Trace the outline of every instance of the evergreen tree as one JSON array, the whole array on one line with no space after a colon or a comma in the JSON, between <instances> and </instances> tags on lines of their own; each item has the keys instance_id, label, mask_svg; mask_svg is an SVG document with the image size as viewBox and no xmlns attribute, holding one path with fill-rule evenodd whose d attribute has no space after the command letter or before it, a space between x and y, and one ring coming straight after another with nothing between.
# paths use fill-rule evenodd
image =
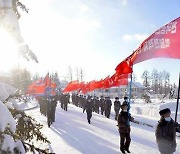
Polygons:
<instances>
[{"instance_id":1,"label":"evergreen tree","mask_svg":"<svg viewBox=\"0 0 180 154\"><path fill-rule=\"evenodd\" d=\"M149 88L150 84L150 76L148 71L146 70L145 70L142 75L141 77L143 80L143 85L147 90Z\"/></svg>"}]
</instances>

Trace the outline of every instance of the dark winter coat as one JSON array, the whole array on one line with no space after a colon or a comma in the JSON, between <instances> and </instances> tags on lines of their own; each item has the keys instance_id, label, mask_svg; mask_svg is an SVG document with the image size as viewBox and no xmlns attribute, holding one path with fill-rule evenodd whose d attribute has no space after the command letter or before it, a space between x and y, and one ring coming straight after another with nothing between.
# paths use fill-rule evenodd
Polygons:
<instances>
[{"instance_id":1,"label":"dark winter coat","mask_svg":"<svg viewBox=\"0 0 180 154\"><path fill-rule=\"evenodd\" d=\"M105 100L105 108L108 110L110 110L112 105L112 101L110 100Z\"/></svg>"},{"instance_id":2,"label":"dark winter coat","mask_svg":"<svg viewBox=\"0 0 180 154\"><path fill-rule=\"evenodd\" d=\"M87 113L92 113L93 109L93 104L94 106L93 101L94 100L89 99L87 100L86 101L83 112L86 110Z\"/></svg>"},{"instance_id":3,"label":"dark winter coat","mask_svg":"<svg viewBox=\"0 0 180 154\"><path fill-rule=\"evenodd\" d=\"M119 112L121 105L120 101L115 101L114 104L114 108L115 112Z\"/></svg>"},{"instance_id":4,"label":"dark winter coat","mask_svg":"<svg viewBox=\"0 0 180 154\"><path fill-rule=\"evenodd\" d=\"M101 98L100 101L100 106L103 110L105 106L105 100Z\"/></svg>"},{"instance_id":5,"label":"dark winter coat","mask_svg":"<svg viewBox=\"0 0 180 154\"><path fill-rule=\"evenodd\" d=\"M163 117L158 123L155 134L157 143L158 145L159 151L163 154L170 154L176 151L176 130L178 126L179 125L172 120L172 118L170 122L165 121Z\"/></svg>"},{"instance_id":6,"label":"dark winter coat","mask_svg":"<svg viewBox=\"0 0 180 154\"><path fill-rule=\"evenodd\" d=\"M135 118L131 117L131 114L127 112L121 111L119 115L118 116L118 121L117 119L119 129L119 133L129 133L130 131L130 126L129 121L133 121L134 119Z\"/></svg>"}]
</instances>

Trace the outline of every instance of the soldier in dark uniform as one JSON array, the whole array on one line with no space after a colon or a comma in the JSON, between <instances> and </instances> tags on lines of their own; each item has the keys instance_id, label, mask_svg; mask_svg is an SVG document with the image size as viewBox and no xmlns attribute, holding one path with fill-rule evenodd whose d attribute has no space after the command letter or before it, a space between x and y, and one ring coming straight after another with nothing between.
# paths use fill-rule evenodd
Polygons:
<instances>
[{"instance_id":1,"label":"soldier in dark uniform","mask_svg":"<svg viewBox=\"0 0 180 154\"><path fill-rule=\"evenodd\" d=\"M42 114L45 116L47 116L47 98L46 97L42 97L42 104L41 102L42 108Z\"/></svg>"},{"instance_id":2,"label":"soldier in dark uniform","mask_svg":"<svg viewBox=\"0 0 180 154\"><path fill-rule=\"evenodd\" d=\"M89 97L88 95L87 101L86 99L86 103L84 107L83 114L86 109L88 123L90 124L91 122L92 113L93 107L93 102L90 95Z\"/></svg>"},{"instance_id":3,"label":"soldier in dark uniform","mask_svg":"<svg viewBox=\"0 0 180 154\"><path fill-rule=\"evenodd\" d=\"M106 101L105 102L105 116L108 118L110 118L111 109L112 103L110 99L110 97L107 97Z\"/></svg>"},{"instance_id":4,"label":"soldier in dark uniform","mask_svg":"<svg viewBox=\"0 0 180 154\"><path fill-rule=\"evenodd\" d=\"M62 110L64 107L64 94L62 94L60 98L61 106Z\"/></svg>"},{"instance_id":5,"label":"soldier in dark uniform","mask_svg":"<svg viewBox=\"0 0 180 154\"><path fill-rule=\"evenodd\" d=\"M82 107L84 110L84 107L86 103L86 96L84 96L82 100Z\"/></svg>"},{"instance_id":6,"label":"soldier in dark uniform","mask_svg":"<svg viewBox=\"0 0 180 154\"><path fill-rule=\"evenodd\" d=\"M74 106L74 95L73 93L71 97L72 99L72 103Z\"/></svg>"},{"instance_id":7,"label":"soldier in dark uniform","mask_svg":"<svg viewBox=\"0 0 180 154\"><path fill-rule=\"evenodd\" d=\"M51 107L51 101L50 97L46 99L46 105L47 115L47 119L48 127L50 127L50 125L51 125L53 121L52 120Z\"/></svg>"},{"instance_id":8,"label":"soldier in dark uniform","mask_svg":"<svg viewBox=\"0 0 180 154\"><path fill-rule=\"evenodd\" d=\"M101 114L102 115L103 115L105 106L105 101L103 97L104 96L101 96L100 101Z\"/></svg>"},{"instance_id":9,"label":"soldier in dark uniform","mask_svg":"<svg viewBox=\"0 0 180 154\"><path fill-rule=\"evenodd\" d=\"M115 119L116 121L120 110L121 104L118 97L116 97L114 103L114 107L115 115Z\"/></svg>"},{"instance_id":10,"label":"soldier in dark uniform","mask_svg":"<svg viewBox=\"0 0 180 154\"><path fill-rule=\"evenodd\" d=\"M67 111L67 109L69 101L69 97L70 96L66 95L64 97L64 110Z\"/></svg>"},{"instance_id":11,"label":"soldier in dark uniform","mask_svg":"<svg viewBox=\"0 0 180 154\"><path fill-rule=\"evenodd\" d=\"M96 97L95 104L95 112L99 114L99 110L100 102L98 97Z\"/></svg>"},{"instance_id":12,"label":"soldier in dark uniform","mask_svg":"<svg viewBox=\"0 0 180 154\"><path fill-rule=\"evenodd\" d=\"M95 112L95 108L96 100L96 96L94 96L92 100L93 104L93 112Z\"/></svg>"},{"instance_id":13,"label":"soldier in dark uniform","mask_svg":"<svg viewBox=\"0 0 180 154\"><path fill-rule=\"evenodd\" d=\"M55 113L57 105L57 100L55 96L51 96L51 101L50 99L51 103L51 116L52 120L50 121L55 122Z\"/></svg>"},{"instance_id":14,"label":"soldier in dark uniform","mask_svg":"<svg viewBox=\"0 0 180 154\"><path fill-rule=\"evenodd\" d=\"M75 97L74 102L76 107L77 105L78 107L78 94L76 94Z\"/></svg>"},{"instance_id":15,"label":"soldier in dark uniform","mask_svg":"<svg viewBox=\"0 0 180 154\"><path fill-rule=\"evenodd\" d=\"M159 113L161 117L160 121L158 123L155 134L157 143L158 144L158 148L161 154L173 154L176 150L176 131L179 132L180 132L180 126L179 124L174 122L174 121L171 117L171 112L169 108L168 108L161 110Z\"/></svg>"},{"instance_id":16,"label":"soldier in dark uniform","mask_svg":"<svg viewBox=\"0 0 180 154\"><path fill-rule=\"evenodd\" d=\"M81 94L79 97L79 107L82 108L83 96Z\"/></svg>"},{"instance_id":17,"label":"soldier in dark uniform","mask_svg":"<svg viewBox=\"0 0 180 154\"><path fill-rule=\"evenodd\" d=\"M128 111L128 109L129 105L127 101L124 101L122 105L121 106L122 111L120 113L118 116L118 121L117 119L119 131L120 137L120 151L123 153L125 153L126 150L129 154L130 153L129 148L131 140L130 135L130 121L134 121L134 119Z\"/></svg>"}]
</instances>

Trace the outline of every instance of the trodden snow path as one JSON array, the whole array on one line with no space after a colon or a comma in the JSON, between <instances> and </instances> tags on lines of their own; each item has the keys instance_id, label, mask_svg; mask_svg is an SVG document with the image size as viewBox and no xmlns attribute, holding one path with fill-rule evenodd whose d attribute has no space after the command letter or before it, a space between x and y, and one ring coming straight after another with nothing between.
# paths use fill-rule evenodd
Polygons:
<instances>
[{"instance_id":1,"label":"trodden snow path","mask_svg":"<svg viewBox=\"0 0 180 154\"><path fill-rule=\"evenodd\" d=\"M86 118L86 113L82 114L82 109L70 104L67 112L61 109L59 103L56 110L56 121L49 129L47 126L46 117L42 116L39 111L39 108L37 108L27 112L32 116L39 122L44 125L43 132L51 142L51 146L54 153L59 154L102 154L116 154L120 153L119 150L119 135L115 120L108 119L103 116L93 113L92 120L91 118L92 123L88 125ZM132 141L131 143L130 150L132 154L159 154L155 140L154 129L148 127L135 124L131 124L131 137ZM177 138L177 150L174 154L180 154L180 140Z\"/></svg>"}]
</instances>

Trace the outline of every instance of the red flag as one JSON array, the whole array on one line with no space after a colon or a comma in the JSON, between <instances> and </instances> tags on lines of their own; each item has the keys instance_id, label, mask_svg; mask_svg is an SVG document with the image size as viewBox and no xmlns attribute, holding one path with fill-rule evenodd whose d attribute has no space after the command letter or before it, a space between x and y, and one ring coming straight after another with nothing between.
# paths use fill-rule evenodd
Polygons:
<instances>
[{"instance_id":1,"label":"red flag","mask_svg":"<svg viewBox=\"0 0 180 154\"><path fill-rule=\"evenodd\" d=\"M149 59L156 58L169 58L180 59L180 17L178 17L178 18L174 20L162 27L156 31L151 35L140 45L138 49L133 52L133 54L132 54L123 61L116 67L116 71L122 74L132 73L132 65Z\"/></svg>"},{"instance_id":2,"label":"red flag","mask_svg":"<svg viewBox=\"0 0 180 154\"><path fill-rule=\"evenodd\" d=\"M108 75L103 81L103 88L110 88L110 83L111 85L110 81L111 83L110 78Z\"/></svg>"},{"instance_id":3,"label":"red flag","mask_svg":"<svg viewBox=\"0 0 180 154\"><path fill-rule=\"evenodd\" d=\"M78 87L79 81L77 80L73 81L68 83L68 84L63 91L63 93L70 92L71 91L75 91Z\"/></svg>"},{"instance_id":4,"label":"red flag","mask_svg":"<svg viewBox=\"0 0 180 154\"><path fill-rule=\"evenodd\" d=\"M49 77L49 73L47 73L47 75L45 77L43 83L44 81L45 87L50 87L51 83L51 78Z\"/></svg>"},{"instance_id":5,"label":"red flag","mask_svg":"<svg viewBox=\"0 0 180 154\"><path fill-rule=\"evenodd\" d=\"M51 88L56 88L57 86L55 82L51 82Z\"/></svg>"},{"instance_id":6,"label":"red flag","mask_svg":"<svg viewBox=\"0 0 180 154\"><path fill-rule=\"evenodd\" d=\"M84 84L83 88L81 90L83 94L86 94L90 89L90 85L91 84L87 83L85 84Z\"/></svg>"},{"instance_id":7,"label":"red flag","mask_svg":"<svg viewBox=\"0 0 180 154\"><path fill-rule=\"evenodd\" d=\"M145 40L133 54L131 61L135 64L149 59L156 58L161 58L159 57L165 58L169 58L180 59L180 17L178 17L178 18L165 25L159 29Z\"/></svg>"},{"instance_id":8,"label":"red flag","mask_svg":"<svg viewBox=\"0 0 180 154\"><path fill-rule=\"evenodd\" d=\"M134 56L133 55L134 53L128 57L117 66L115 70L119 73L117 74L128 74L133 72L132 65L133 67L133 62L132 64L133 60L132 62Z\"/></svg>"},{"instance_id":9,"label":"red flag","mask_svg":"<svg viewBox=\"0 0 180 154\"><path fill-rule=\"evenodd\" d=\"M95 85L96 87L96 83L94 79L93 81L89 82L89 91L92 91L96 89Z\"/></svg>"},{"instance_id":10,"label":"red flag","mask_svg":"<svg viewBox=\"0 0 180 154\"><path fill-rule=\"evenodd\" d=\"M99 89L103 88L104 80L102 78L100 81L96 81L95 84L95 89Z\"/></svg>"},{"instance_id":11,"label":"red flag","mask_svg":"<svg viewBox=\"0 0 180 154\"><path fill-rule=\"evenodd\" d=\"M78 89L84 88L83 87L85 83L83 82L82 82L78 84Z\"/></svg>"},{"instance_id":12,"label":"red flag","mask_svg":"<svg viewBox=\"0 0 180 154\"><path fill-rule=\"evenodd\" d=\"M128 85L128 82L129 74L122 74L122 75L117 72L116 73L112 75L110 79L111 79L111 84L112 82L111 87L116 86L124 85Z\"/></svg>"}]
</instances>

